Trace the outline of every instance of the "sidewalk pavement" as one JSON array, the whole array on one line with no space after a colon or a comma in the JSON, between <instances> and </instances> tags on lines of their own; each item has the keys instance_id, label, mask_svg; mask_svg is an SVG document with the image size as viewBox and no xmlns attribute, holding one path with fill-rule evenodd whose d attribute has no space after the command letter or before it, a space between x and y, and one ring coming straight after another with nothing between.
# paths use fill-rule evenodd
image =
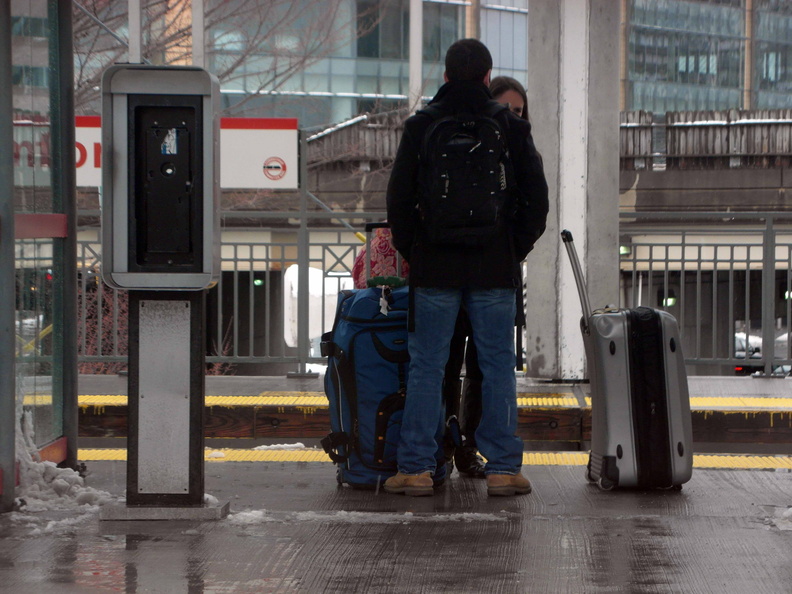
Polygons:
<instances>
[{"instance_id":1,"label":"sidewalk pavement","mask_svg":"<svg viewBox=\"0 0 792 594\"><path fill-rule=\"evenodd\" d=\"M221 502L230 502L232 512L226 519L207 522L181 521L99 521L96 507L0 514L0 592L135 592L436 593L653 592L784 593L792 591L792 518L784 519L792 505L792 470L697 470L681 491L601 491L586 481L581 466L531 466L524 469L534 485L533 494L509 498L488 498L483 481L453 475L434 497L418 498L337 487L333 464L317 462L211 462L206 464L206 492ZM125 488L125 462L90 462L87 486L121 497Z\"/></svg>"}]
</instances>

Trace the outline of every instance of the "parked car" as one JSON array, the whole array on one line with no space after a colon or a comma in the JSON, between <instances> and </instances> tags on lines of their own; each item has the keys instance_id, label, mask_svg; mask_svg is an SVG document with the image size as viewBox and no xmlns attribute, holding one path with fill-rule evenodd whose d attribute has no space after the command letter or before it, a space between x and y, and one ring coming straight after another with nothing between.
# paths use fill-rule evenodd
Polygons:
<instances>
[{"instance_id":1,"label":"parked car","mask_svg":"<svg viewBox=\"0 0 792 594\"><path fill-rule=\"evenodd\" d=\"M756 372L761 372L764 368L762 364L757 361L756 364L751 364L751 359L758 360L762 359L762 341L761 337L742 332L738 332L733 336L735 341L734 352L735 358L747 360L746 363L735 366L735 375L750 375Z\"/></svg>"},{"instance_id":2,"label":"parked car","mask_svg":"<svg viewBox=\"0 0 792 594\"><path fill-rule=\"evenodd\" d=\"M764 373L764 365L758 362L762 357L762 340L760 336L747 335L743 332L739 332L735 335L735 358L747 360L744 364L735 366L735 375L750 375L757 372ZM776 337L774 341L772 357L776 359L788 359L789 332L785 331ZM774 363L772 367L772 373L786 375L792 371L792 365ZM754 364L751 360L755 360Z\"/></svg>"}]
</instances>

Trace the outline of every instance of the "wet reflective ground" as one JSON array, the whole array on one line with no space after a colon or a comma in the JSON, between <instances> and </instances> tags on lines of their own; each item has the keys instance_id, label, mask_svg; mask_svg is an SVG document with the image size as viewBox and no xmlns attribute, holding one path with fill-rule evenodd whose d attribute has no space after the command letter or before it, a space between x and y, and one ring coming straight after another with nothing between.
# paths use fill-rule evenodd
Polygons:
<instances>
[{"instance_id":1,"label":"wet reflective ground","mask_svg":"<svg viewBox=\"0 0 792 594\"><path fill-rule=\"evenodd\" d=\"M526 469L534 485L534 494L513 498L487 498L483 482L453 475L446 487L433 497L416 499L336 487L333 465L325 463L207 463L206 492L232 505L229 519L211 522L99 521L96 509L0 515L0 591L6 592L339 592L461 592L465 593L574 592L792 593L792 529L781 516L792 504L792 472L697 470L682 492L602 492L585 482L580 466L537 466ZM88 485L121 496L125 487L125 462L94 462L89 465Z\"/></svg>"}]
</instances>

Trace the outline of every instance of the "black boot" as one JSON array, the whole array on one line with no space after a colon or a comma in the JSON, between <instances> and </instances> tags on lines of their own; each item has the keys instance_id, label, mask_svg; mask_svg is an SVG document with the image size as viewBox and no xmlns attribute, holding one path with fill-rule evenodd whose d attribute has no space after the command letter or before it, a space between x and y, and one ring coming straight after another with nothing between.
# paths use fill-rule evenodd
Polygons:
<instances>
[{"instance_id":1,"label":"black boot","mask_svg":"<svg viewBox=\"0 0 792 594\"><path fill-rule=\"evenodd\" d=\"M473 478L485 478L483 459L479 456L475 447L465 446L457 448L454 457L457 469L461 473Z\"/></svg>"}]
</instances>

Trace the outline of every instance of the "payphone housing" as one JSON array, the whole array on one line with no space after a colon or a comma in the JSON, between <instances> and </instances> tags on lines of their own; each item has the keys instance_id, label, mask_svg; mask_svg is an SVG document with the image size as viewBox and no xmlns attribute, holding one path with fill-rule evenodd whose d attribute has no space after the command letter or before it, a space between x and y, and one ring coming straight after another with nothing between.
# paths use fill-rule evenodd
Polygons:
<instances>
[{"instance_id":1,"label":"payphone housing","mask_svg":"<svg viewBox=\"0 0 792 594\"><path fill-rule=\"evenodd\" d=\"M143 290L199 290L214 286L219 274L219 85L216 77L197 67L163 67L129 64L110 67L102 78L103 107L102 112L102 230L103 278L108 285L120 289Z\"/></svg>"}]
</instances>

